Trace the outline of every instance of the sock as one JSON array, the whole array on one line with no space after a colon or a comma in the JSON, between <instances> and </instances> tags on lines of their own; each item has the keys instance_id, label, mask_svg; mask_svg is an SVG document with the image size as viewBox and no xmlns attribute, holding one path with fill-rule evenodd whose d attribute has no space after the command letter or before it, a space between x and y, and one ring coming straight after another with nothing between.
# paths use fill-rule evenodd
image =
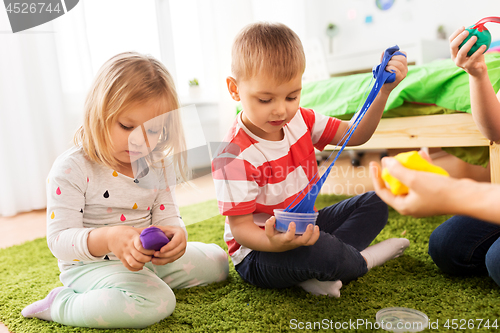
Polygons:
<instances>
[{"instance_id":1,"label":"sock","mask_svg":"<svg viewBox=\"0 0 500 333\"><path fill-rule=\"evenodd\" d=\"M405 238L391 238L371 246L360 252L365 259L367 263L368 270L374 267L379 266L390 260L400 256L404 251L410 244L409 240Z\"/></svg>"},{"instance_id":2,"label":"sock","mask_svg":"<svg viewBox=\"0 0 500 333\"><path fill-rule=\"evenodd\" d=\"M332 281L320 281L316 279L311 279L297 284L301 287L306 291L314 295L327 295L333 297L340 298L340 290L342 286L342 282L340 280Z\"/></svg>"},{"instance_id":3,"label":"sock","mask_svg":"<svg viewBox=\"0 0 500 333\"><path fill-rule=\"evenodd\" d=\"M55 298L59 293L61 291L67 287L57 287L50 292L44 299L37 301L29 305L22 310L22 315L27 318L37 318L42 319L48 321L53 321L50 312L51 306Z\"/></svg>"}]
</instances>

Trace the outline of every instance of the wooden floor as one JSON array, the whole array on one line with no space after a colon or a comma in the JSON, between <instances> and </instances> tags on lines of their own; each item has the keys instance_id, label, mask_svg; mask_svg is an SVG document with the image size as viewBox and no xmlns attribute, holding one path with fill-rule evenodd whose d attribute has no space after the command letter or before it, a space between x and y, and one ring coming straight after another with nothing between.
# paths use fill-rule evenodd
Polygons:
<instances>
[{"instance_id":1,"label":"wooden floor","mask_svg":"<svg viewBox=\"0 0 500 333\"><path fill-rule=\"evenodd\" d=\"M369 161L380 161L380 152L367 152L362 156L360 166L356 167L352 166L349 154L344 154L336 163L322 189L321 194L341 194L354 195L373 190L368 168ZM17 215L13 217L0 217L0 248L5 248L46 236L46 213L44 209ZM481 181L489 181L489 170L484 168L471 166L439 150L433 150L431 154L435 164L442 166L449 171L451 175L458 178L465 177L471 178ZM193 181L190 187L179 187L176 191L176 196L179 206L184 206L213 199L215 199L215 190L211 175L207 175ZM9 333L8 329L0 322L0 333ZM388 155L394 155L401 150L390 150Z\"/></svg>"}]
</instances>

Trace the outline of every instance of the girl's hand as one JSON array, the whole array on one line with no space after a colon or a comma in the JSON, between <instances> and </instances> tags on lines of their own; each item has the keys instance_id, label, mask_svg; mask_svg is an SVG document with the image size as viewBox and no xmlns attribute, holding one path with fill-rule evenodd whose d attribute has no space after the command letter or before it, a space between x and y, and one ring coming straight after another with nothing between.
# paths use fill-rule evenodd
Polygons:
<instances>
[{"instance_id":1,"label":"girl's hand","mask_svg":"<svg viewBox=\"0 0 500 333\"><path fill-rule=\"evenodd\" d=\"M387 71L396 73L396 78L394 82L390 83L386 83L382 86L381 90L388 94L407 76L408 70L407 61L407 57L402 55L394 55L389 61L385 69ZM402 51L401 52L406 55L406 52ZM383 58L383 53L382 56Z\"/></svg>"},{"instance_id":2,"label":"girl's hand","mask_svg":"<svg viewBox=\"0 0 500 333\"><path fill-rule=\"evenodd\" d=\"M173 262L181 257L185 253L187 242L186 238L186 234L183 228L179 227L171 226L155 226L161 229L170 240L169 243L164 246L158 251L154 252L154 256L152 260L151 260L154 265L164 265Z\"/></svg>"},{"instance_id":3,"label":"girl's hand","mask_svg":"<svg viewBox=\"0 0 500 333\"><path fill-rule=\"evenodd\" d=\"M107 239L109 250L117 256L126 268L132 271L140 271L147 262L151 261L154 250L147 250L143 248L140 239L140 229L127 226L117 226L109 228Z\"/></svg>"},{"instance_id":4,"label":"girl's hand","mask_svg":"<svg viewBox=\"0 0 500 333\"><path fill-rule=\"evenodd\" d=\"M320 234L319 227L317 226L308 225L308 226L304 234L300 235L295 235L296 227L294 221L289 224L288 232L284 233L279 232L274 228L275 222L275 217L273 216L266 221L265 226L265 233L269 241L273 247L277 252L282 252L290 250L302 246L310 246L316 243L318 239Z\"/></svg>"},{"instance_id":5,"label":"girl's hand","mask_svg":"<svg viewBox=\"0 0 500 333\"><path fill-rule=\"evenodd\" d=\"M487 71L487 69L483 54L486 49L486 45L482 45L475 53L468 57L467 54L470 50L477 40L477 36L473 36L459 49L460 44L466 39L469 33L464 27L460 27L449 37L451 57L457 66L465 70L469 75L478 77L484 75Z\"/></svg>"}]
</instances>

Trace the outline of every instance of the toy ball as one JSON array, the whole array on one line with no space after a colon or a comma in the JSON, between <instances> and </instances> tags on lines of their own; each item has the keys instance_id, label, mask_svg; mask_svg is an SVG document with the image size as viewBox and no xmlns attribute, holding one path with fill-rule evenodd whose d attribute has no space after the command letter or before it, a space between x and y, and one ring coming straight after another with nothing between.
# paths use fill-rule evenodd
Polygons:
<instances>
[{"instance_id":1,"label":"toy ball","mask_svg":"<svg viewBox=\"0 0 500 333\"><path fill-rule=\"evenodd\" d=\"M472 46L467 55L469 57L477 51L482 45L486 45L486 51L489 47L491 43L491 35L487 28L483 25L489 22L500 23L500 17L487 17L480 20L475 24L471 26L466 29L469 33L466 39L460 44L459 49L473 36L477 37L476 43Z\"/></svg>"},{"instance_id":2,"label":"toy ball","mask_svg":"<svg viewBox=\"0 0 500 333\"><path fill-rule=\"evenodd\" d=\"M429 162L422 157L417 151L407 152L398 154L394 158L404 166L409 169L434 173L445 176L449 176L448 172L442 168L434 165ZM391 175L385 167L382 171L382 178L387 184L389 188L394 195L400 195L407 194L409 191L408 187L406 186L397 179Z\"/></svg>"},{"instance_id":3,"label":"toy ball","mask_svg":"<svg viewBox=\"0 0 500 333\"><path fill-rule=\"evenodd\" d=\"M140 238L143 248L158 251L165 245L169 242L168 238L162 230L156 227L152 226L143 230L140 235Z\"/></svg>"},{"instance_id":4,"label":"toy ball","mask_svg":"<svg viewBox=\"0 0 500 333\"><path fill-rule=\"evenodd\" d=\"M470 49L467 54L469 57L477 51L482 45L486 45L486 49L483 53L488 49L491 43L491 35L489 31L486 27L483 26L481 30L474 28L475 26L474 24L466 29L469 33L469 34L465 40L460 44L459 48L461 48L472 36L476 36L477 40L475 44Z\"/></svg>"}]
</instances>

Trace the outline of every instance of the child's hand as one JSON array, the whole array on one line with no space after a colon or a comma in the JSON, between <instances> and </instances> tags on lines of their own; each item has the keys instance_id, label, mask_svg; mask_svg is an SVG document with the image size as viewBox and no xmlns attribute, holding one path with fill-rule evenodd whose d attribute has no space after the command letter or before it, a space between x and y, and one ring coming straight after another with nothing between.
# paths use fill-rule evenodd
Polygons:
<instances>
[{"instance_id":1,"label":"child's hand","mask_svg":"<svg viewBox=\"0 0 500 333\"><path fill-rule=\"evenodd\" d=\"M154 265L164 265L173 262L181 257L185 252L187 243L186 236L184 229L180 227L170 226L155 226L161 229L170 240L169 243L164 246L158 251L154 252L154 258L151 260Z\"/></svg>"},{"instance_id":2,"label":"child's hand","mask_svg":"<svg viewBox=\"0 0 500 333\"><path fill-rule=\"evenodd\" d=\"M132 271L141 271L145 263L151 261L154 250L147 250L143 248L140 239L140 230L129 226L116 226L109 229L108 238L107 236L109 250L117 256L126 268Z\"/></svg>"},{"instance_id":3,"label":"child's hand","mask_svg":"<svg viewBox=\"0 0 500 333\"><path fill-rule=\"evenodd\" d=\"M316 243L318 239L320 234L319 227L317 226L308 225L308 226L304 234L300 235L295 235L295 222L290 222L288 231L285 233L277 232L274 226L275 224L275 217L273 216L268 219L265 224L265 233L276 252L282 252L294 249L301 246L310 246Z\"/></svg>"},{"instance_id":4,"label":"child's hand","mask_svg":"<svg viewBox=\"0 0 500 333\"><path fill-rule=\"evenodd\" d=\"M408 70L406 52L400 51L406 56L400 55L396 55L391 58L387 64L385 70L390 72L394 72L396 74L396 78L394 82L390 83L386 83L382 86L381 90L388 94L406 77ZM383 58L383 53L382 56Z\"/></svg>"},{"instance_id":5,"label":"child's hand","mask_svg":"<svg viewBox=\"0 0 500 333\"><path fill-rule=\"evenodd\" d=\"M452 59L458 67L463 68L470 76L480 76L486 73L487 69L483 54L486 49L486 45L482 45L472 56L468 57L467 54L470 50L477 40L477 36L473 36L459 49L460 44L466 39L469 33L463 26L454 32L449 38L450 44L450 50Z\"/></svg>"}]
</instances>

